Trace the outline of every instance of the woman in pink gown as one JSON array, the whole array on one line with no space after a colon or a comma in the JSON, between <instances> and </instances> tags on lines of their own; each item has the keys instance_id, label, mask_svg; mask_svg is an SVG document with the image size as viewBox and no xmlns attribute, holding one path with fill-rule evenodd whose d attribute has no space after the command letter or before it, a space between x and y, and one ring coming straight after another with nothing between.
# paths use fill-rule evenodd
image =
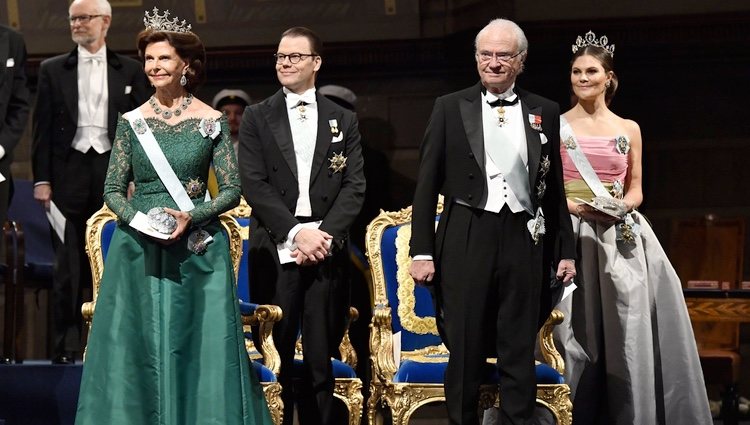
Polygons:
<instances>
[{"instance_id":1,"label":"woman in pink gown","mask_svg":"<svg viewBox=\"0 0 750 425\"><path fill-rule=\"evenodd\" d=\"M618 85L613 68L614 46L608 46L606 36L598 39L590 32L573 46L570 80L577 103L561 117L561 145L566 195L578 243L578 288L558 306L566 315L565 321L556 331L557 347L564 351L567 381L571 386L574 409L574 424L651 425L706 425L712 422L697 350L679 279L647 221L636 209L642 202L641 132L637 123L617 116L608 107Z\"/></svg>"}]
</instances>

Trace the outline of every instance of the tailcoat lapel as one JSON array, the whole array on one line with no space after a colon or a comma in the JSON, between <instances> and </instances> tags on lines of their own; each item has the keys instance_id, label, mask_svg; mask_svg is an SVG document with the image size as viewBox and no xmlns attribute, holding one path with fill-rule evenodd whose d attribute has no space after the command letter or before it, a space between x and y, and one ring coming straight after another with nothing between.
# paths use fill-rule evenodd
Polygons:
<instances>
[{"instance_id":1,"label":"tailcoat lapel","mask_svg":"<svg viewBox=\"0 0 750 425\"><path fill-rule=\"evenodd\" d=\"M7 32L3 32L0 36L0 69L4 69L7 68L7 62L10 52L9 34ZM14 64L14 66L20 66L20 64ZM3 82L3 80L0 80L0 86ZM6 65L1 65L5 63Z\"/></svg>"},{"instance_id":2,"label":"tailcoat lapel","mask_svg":"<svg viewBox=\"0 0 750 425\"><path fill-rule=\"evenodd\" d=\"M331 143L332 135L329 122L330 119L340 119L336 115L334 110L328 102L321 102L321 95L316 93L316 97L318 108L318 118L316 142L311 171L311 179L310 184L312 184L317 176L326 159L326 154ZM345 142L342 141L342 147Z\"/></svg>"},{"instance_id":3,"label":"tailcoat lapel","mask_svg":"<svg viewBox=\"0 0 750 425\"><path fill-rule=\"evenodd\" d=\"M59 77L62 94L72 122L77 123L78 119L78 90L77 67L78 58L77 55L77 48L74 48L66 60L63 65L63 69Z\"/></svg>"},{"instance_id":4,"label":"tailcoat lapel","mask_svg":"<svg viewBox=\"0 0 750 425\"><path fill-rule=\"evenodd\" d=\"M288 112L286 106L285 97L281 89L269 100L267 107L263 110L265 118L276 142L284 158L296 179L298 178L298 174L293 140L289 123Z\"/></svg>"},{"instance_id":5,"label":"tailcoat lapel","mask_svg":"<svg viewBox=\"0 0 750 425\"><path fill-rule=\"evenodd\" d=\"M534 104L530 104L527 100L524 91L519 91L520 100L522 108L522 114L527 144L528 166L529 184L531 199L535 199L534 190L540 160L541 150L541 143L540 132L532 129L529 120L530 115L541 115L542 111L541 107Z\"/></svg>"},{"instance_id":6,"label":"tailcoat lapel","mask_svg":"<svg viewBox=\"0 0 750 425\"><path fill-rule=\"evenodd\" d=\"M466 136L475 159L483 174L486 174L485 165L484 138L483 133L482 113L481 104L481 84L477 84L476 89L471 91L469 96L460 100L459 106Z\"/></svg>"},{"instance_id":7,"label":"tailcoat lapel","mask_svg":"<svg viewBox=\"0 0 750 425\"><path fill-rule=\"evenodd\" d=\"M118 104L123 97L125 85L127 85L120 70L122 68L122 64L113 51L106 49L106 53L108 66L107 73L108 95L108 126L113 140L116 125L111 125L117 122L118 110ZM122 109L126 109L128 105L121 105Z\"/></svg>"}]
</instances>

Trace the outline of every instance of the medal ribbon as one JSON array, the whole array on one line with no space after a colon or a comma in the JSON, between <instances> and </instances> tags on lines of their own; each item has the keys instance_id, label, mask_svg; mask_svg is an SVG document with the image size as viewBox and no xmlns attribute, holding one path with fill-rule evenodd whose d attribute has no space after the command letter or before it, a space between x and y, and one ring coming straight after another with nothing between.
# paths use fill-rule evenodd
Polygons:
<instances>
[{"instance_id":1,"label":"medal ribbon","mask_svg":"<svg viewBox=\"0 0 750 425\"><path fill-rule=\"evenodd\" d=\"M585 182L596 196L612 198L612 196L602 183L582 150L572 130L572 128L565 118L561 115L560 120L560 127L561 143L566 140L571 139L574 141L575 145L571 147L564 143L563 144L566 148L568 154L572 160L577 170Z\"/></svg>"}]
</instances>

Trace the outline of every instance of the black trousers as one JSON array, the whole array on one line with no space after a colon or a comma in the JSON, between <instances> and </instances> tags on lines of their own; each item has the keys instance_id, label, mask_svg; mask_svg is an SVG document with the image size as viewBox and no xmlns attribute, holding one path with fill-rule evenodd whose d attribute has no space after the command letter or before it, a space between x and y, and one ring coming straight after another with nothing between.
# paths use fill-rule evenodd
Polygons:
<instances>
[{"instance_id":1,"label":"black trousers","mask_svg":"<svg viewBox=\"0 0 750 425\"><path fill-rule=\"evenodd\" d=\"M53 230L52 235L55 257L52 293L52 338L53 356L81 351L82 316L81 309L84 288L91 286L91 273L85 249L85 232L86 220L103 206L103 190L109 159L109 152L100 154L91 148L86 154L71 149L62 173L56 175L52 188L53 200L66 218L65 241L61 241Z\"/></svg>"},{"instance_id":2,"label":"black trousers","mask_svg":"<svg viewBox=\"0 0 750 425\"><path fill-rule=\"evenodd\" d=\"M445 376L446 402L451 424L478 425L478 390L483 378L483 365L487 357L497 357L500 375L501 421L503 425L525 425L533 413L536 387L534 353L542 278L542 246L533 244L526 222L531 218L526 212L512 213L506 206L497 214L453 204L448 215L442 247L438 260L439 281L435 288L439 330L451 354Z\"/></svg>"},{"instance_id":3,"label":"black trousers","mask_svg":"<svg viewBox=\"0 0 750 425\"><path fill-rule=\"evenodd\" d=\"M338 345L343 337L350 300L348 272L348 251L340 250L319 265L299 267L295 263L280 265L272 243L263 229L251 230L251 246L249 260L250 290L252 302L263 304L267 303L281 306L283 319L274 325L273 337L281 358L279 381L282 386L282 399L284 403L284 424L292 424L296 394L300 424L334 425L332 413L334 382L330 357L338 357ZM303 366L301 371L294 369L295 343L301 331L303 348Z\"/></svg>"}]
</instances>

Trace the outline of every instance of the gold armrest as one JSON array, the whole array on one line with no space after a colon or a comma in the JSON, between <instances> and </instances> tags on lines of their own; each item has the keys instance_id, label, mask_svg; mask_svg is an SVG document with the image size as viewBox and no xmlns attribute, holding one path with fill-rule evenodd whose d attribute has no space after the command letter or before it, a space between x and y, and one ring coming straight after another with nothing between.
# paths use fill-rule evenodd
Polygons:
<instances>
[{"instance_id":1,"label":"gold armrest","mask_svg":"<svg viewBox=\"0 0 750 425\"><path fill-rule=\"evenodd\" d=\"M88 324L90 324L92 320L94 314L95 306L95 301L91 301L89 302L85 302L82 304L81 311L84 321Z\"/></svg>"},{"instance_id":2,"label":"gold armrest","mask_svg":"<svg viewBox=\"0 0 750 425\"><path fill-rule=\"evenodd\" d=\"M356 321L359 317L358 310L354 307L349 307L349 312L346 324L345 333L339 346L339 350L342 361L348 364L353 368L357 367L358 360L356 352L354 349L349 337L349 329L352 322Z\"/></svg>"},{"instance_id":3,"label":"gold armrest","mask_svg":"<svg viewBox=\"0 0 750 425\"><path fill-rule=\"evenodd\" d=\"M565 369L564 360L556 348L554 343L552 334L554 326L555 326L563 322L564 318L564 314L558 310L553 310L543 326L540 330L538 336L538 340L541 353L545 363L552 367L561 374L564 374Z\"/></svg>"},{"instance_id":4,"label":"gold armrest","mask_svg":"<svg viewBox=\"0 0 750 425\"><path fill-rule=\"evenodd\" d=\"M372 365L373 379L383 382L389 382L397 370L393 354L392 332L391 325L392 321L391 314L391 308L386 304L377 304L374 308L370 330L370 357Z\"/></svg>"},{"instance_id":5,"label":"gold armrest","mask_svg":"<svg viewBox=\"0 0 750 425\"><path fill-rule=\"evenodd\" d=\"M280 357L272 338L272 330L274 323L280 321L283 315L280 307L273 305L258 305L252 316L242 316L244 326L257 326L259 330L261 344L260 351L263 355L264 365L278 376L280 369Z\"/></svg>"}]
</instances>

